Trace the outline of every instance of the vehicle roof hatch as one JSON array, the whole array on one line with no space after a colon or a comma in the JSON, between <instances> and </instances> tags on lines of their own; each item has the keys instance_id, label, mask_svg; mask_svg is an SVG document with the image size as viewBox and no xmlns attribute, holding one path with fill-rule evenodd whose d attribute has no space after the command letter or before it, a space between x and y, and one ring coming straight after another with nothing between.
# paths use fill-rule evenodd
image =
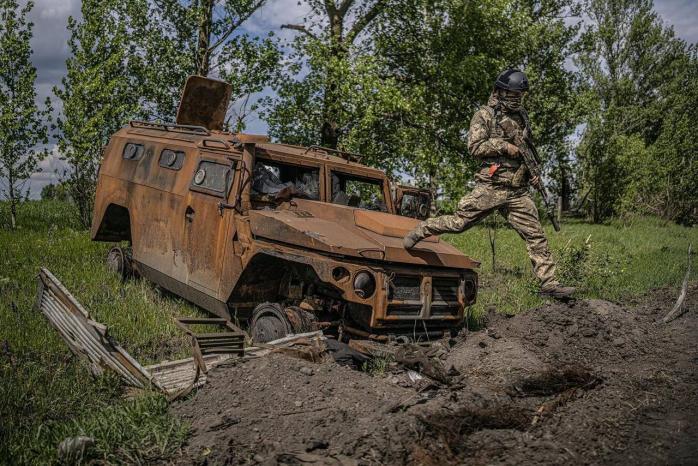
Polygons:
<instances>
[{"instance_id":1,"label":"vehicle roof hatch","mask_svg":"<svg viewBox=\"0 0 698 466\"><path fill-rule=\"evenodd\" d=\"M223 127L232 90L232 86L225 82L200 76L191 76L187 79L178 110L176 120L177 125L186 125L201 126L210 130L223 130Z\"/></svg>"}]
</instances>

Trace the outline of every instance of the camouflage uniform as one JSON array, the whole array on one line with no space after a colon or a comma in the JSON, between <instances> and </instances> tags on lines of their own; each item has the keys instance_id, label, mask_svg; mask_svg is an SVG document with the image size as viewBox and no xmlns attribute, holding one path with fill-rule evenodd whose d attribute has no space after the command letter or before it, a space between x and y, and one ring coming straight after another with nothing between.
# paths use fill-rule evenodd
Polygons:
<instances>
[{"instance_id":1,"label":"camouflage uniform","mask_svg":"<svg viewBox=\"0 0 698 466\"><path fill-rule=\"evenodd\" d=\"M455 214L428 219L420 224L415 231L418 237L423 237L450 232L462 232L476 224L497 209L526 243L534 272L543 287L559 284L554 278L555 266L550 253L545 235L540 223L537 209L529 193L529 179L524 167L519 172L519 176L514 176L522 163L519 158L511 159L506 153L507 142L513 142L526 126L525 112L502 112L497 115L498 124L496 128L494 111L497 101L493 95L486 107L479 109L471 120L468 139L468 147L471 155L482 161L482 166L475 175L476 183L474 189L460 200ZM490 171L494 163L500 165L492 175Z\"/></svg>"}]
</instances>

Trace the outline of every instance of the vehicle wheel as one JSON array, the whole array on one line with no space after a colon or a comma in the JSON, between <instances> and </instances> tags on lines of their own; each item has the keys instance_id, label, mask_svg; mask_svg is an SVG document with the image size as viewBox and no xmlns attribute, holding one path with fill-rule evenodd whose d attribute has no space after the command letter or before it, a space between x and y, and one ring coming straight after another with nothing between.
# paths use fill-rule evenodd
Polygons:
<instances>
[{"instance_id":1,"label":"vehicle wheel","mask_svg":"<svg viewBox=\"0 0 698 466\"><path fill-rule=\"evenodd\" d=\"M123 279L130 278L133 274L133 270L131 262L131 256L130 252L120 247L113 247L108 253L106 261L107 268L118 275Z\"/></svg>"},{"instance_id":2,"label":"vehicle wheel","mask_svg":"<svg viewBox=\"0 0 698 466\"><path fill-rule=\"evenodd\" d=\"M279 304L267 302L259 305L253 310L250 327L250 333L253 343L256 342L264 343L278 339L293 333L292 326L282 308Z\"/></svg>"}]
</instances>

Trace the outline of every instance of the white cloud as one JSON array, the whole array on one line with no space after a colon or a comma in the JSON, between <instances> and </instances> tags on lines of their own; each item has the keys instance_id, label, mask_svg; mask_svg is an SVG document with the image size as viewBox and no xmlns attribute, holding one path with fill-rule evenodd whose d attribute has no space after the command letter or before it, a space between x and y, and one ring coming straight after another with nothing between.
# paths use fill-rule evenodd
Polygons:
<instances>
[{"instance_id":1,"label":"white cloud","mask_svg":"<svg viewBox=\"0 0 698 466\"><path fill-rule=\"evenodd\" d=\"M61 181L64 177L64 173L68 167L66 163L60 159L60 154L57 145L50 146L49 155L39 163L39 171L35 173L30 177L29 182L30 198L35 199L40 198L41 189L48 184L55 184Z\"/></svg>"},{"instance_id":2,"label":"white cloud","mask_svg":"<svg viewBox=\"0 0 698 466\"><path fill-rule=\"evenodd\" d=\"M660 15L667 25L673 25L676 35L690 43L698 43L698 1L694 0L655 0L655 10Z\"/></svg>"}]
</instances>

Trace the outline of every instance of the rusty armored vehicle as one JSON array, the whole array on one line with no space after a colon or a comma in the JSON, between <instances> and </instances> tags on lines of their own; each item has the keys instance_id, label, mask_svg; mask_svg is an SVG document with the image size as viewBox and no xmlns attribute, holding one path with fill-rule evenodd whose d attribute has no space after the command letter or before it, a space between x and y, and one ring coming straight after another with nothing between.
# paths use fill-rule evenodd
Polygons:
<instances>
[{"instance_id":1,"label":"rusty armored vehicle","mask_svg":"<svg viewBox=\"0 0 698 466\"><path fill-rule=\"evenodd\" d=\"M99 172L91 234L93 241L130 242L130 248L114 247L108 259L114 269L122 273L132 270L167 290L219 316L248 327L254 340L265 341L319 327L361 337L404 334L437 336L462 324L465 307L475 302L478 285L477 262L437 238L429 238L409 252L402 247L402 236L417 223L416 219L398 215L386 173L359 163L357 155L317 147L303 147L269 142L267 137L222 131L230 90L227 84L194 75L187 81L175 125L134 121L114 134L106 147ZM405 190L403 196L419 197L419 190Z\"/></svg>"}]
</instances>

